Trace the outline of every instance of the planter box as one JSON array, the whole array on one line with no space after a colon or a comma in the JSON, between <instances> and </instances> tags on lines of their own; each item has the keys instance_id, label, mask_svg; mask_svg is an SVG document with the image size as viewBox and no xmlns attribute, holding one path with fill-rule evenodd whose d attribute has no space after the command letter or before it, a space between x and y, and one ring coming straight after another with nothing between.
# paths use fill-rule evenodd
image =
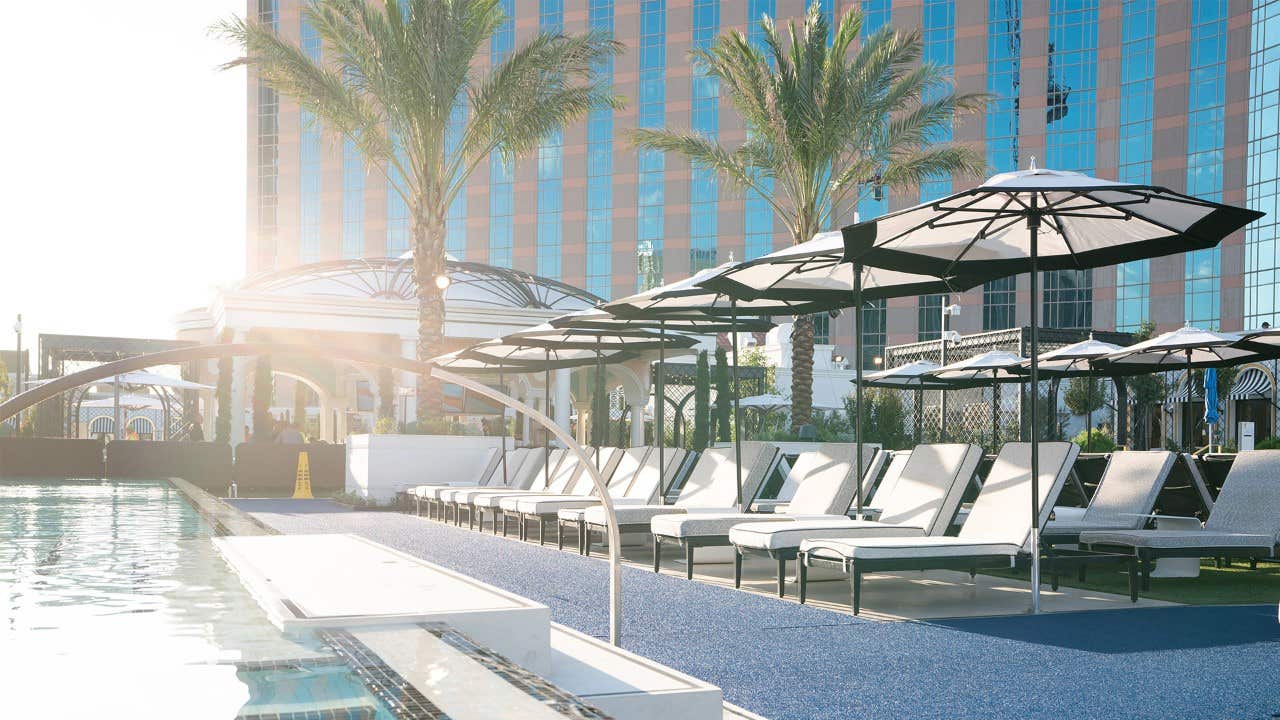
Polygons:
<instances>
[{"instance_id":1,"label":"planter box","mask_svg":"<svg viewBox=\"0 0 1280 720\"><path fill-rule=\"evenodd\" d=\"M475 481L487 465L491 450L501 447L502 438L485 436L381 435L349 435L346 446L346 491L381 504L394 502L396 491L422 484L464 483ZM513 440L506 438L508 450L513 447Z\"/></svg>"}]
</instances>

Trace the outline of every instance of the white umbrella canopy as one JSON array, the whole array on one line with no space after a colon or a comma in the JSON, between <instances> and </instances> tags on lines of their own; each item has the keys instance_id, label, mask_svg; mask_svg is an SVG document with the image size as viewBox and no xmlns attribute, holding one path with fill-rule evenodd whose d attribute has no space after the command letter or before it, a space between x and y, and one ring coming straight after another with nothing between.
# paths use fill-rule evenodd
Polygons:
<instances>
[{"instance_id":1,"label":"white umbrella canopy","mask_svg":"<svg viewBox=\"0 0 1280 720\"><path fill-rule=\"evenodd\" d=\"M738 317L735 323L730 318L700 313L688 316L655 319L646 317L621 317L601 308L591 308L570 313L554 318L547 323L552 327L591 330L603 329L672 331L697 334L708 334L724 332L765 332L777 325L769 320L759 317Z\"/></svg>"},{"instance_id":2,"label":"white umbrella canopy","mask_svg":"<svg viewBox=\"0 0 1280 720\"><path fill-rule=\"evenodd\" d=\"M867 387L898 389L941 389L953 386L948 383L935 379L930 373L938 369L939 365L931 361L919 360L896 367L862 374L862 384ZM857 383L856 379L850 382Z\"/></svg>"},{"instance_id":3,"label":"white umbrella canopy","mask_svg":"<svg viewBox=\"0 0 1280 720\"><path fill-rule=\"evenodd\" d=\"M789 408L793 402L789 396L771 393L745 397L740 399L739 403L742 408L752 408L771 411ZM844 405L837 406L825 401L815 402L814 407L821 410L844 410Z\"/></svg>"},{"instance_id":4,"label":"white umbrella canopy","mask_svg":"<svg viewBox=\"0 0 1280 720\"><path fill-rule=\"evenodd\" d=\"M936 293L960 292L981 284L986 277L939 277L931 275L872 267L863 267L860 288L855 287L853 265L844 262L845 246L841 230L819 233L812 239L730 267L701 283L703 287L719 290L744 300L818 300L833 307L851 307L857 304L853 294L860 289L862 301Z\"/></svg>"},{"instance_id":5,"label":"white umbrella canopy","mask_svg":"<svg viewBox=\"0 0 1280 720\"><path fill-rule=\"evenodd\" d=\"M1099 364L1099 370L1114 368L1119 370L1138 369L1148 372L1196 367L1224 366L1272 357L1256 349L1236 345L1242 340L1241 334L1219 332L1188 326L1180 328L1118 350L1102 358L1106 362Z\"/></svg>"},{"instance_id":6,"label":"white umbrella canopy","mask_svg":"<svg viewBox=\"0 0 1280 720\"><path fill-rule=\"evenodd\" d=\"M1029 359L1008 351L994 350L957 361L941 367L927 373L930 377L957 385L988 384L992 382L1022 382L1026 380L1026 376L1015 371Z\"/></svg>"},{"instance_id":7,"label":"white umbrella canopy","mask_svg":"<svg viewBox=\"0 0 1280 720\"><path fill-rule=\"evenodd\" d=\"M106 384L117 381L123 385L142 385L166 387L182 390L215 390L214 386L197 383L157 373L142 371L135 371L116 376Z\"/></svg>"},{"instance_id":8,"label":"white umbrella canopy","mask_svg":"<svg viewBox=\"0 0 1280 720\"><path fill-rule=\"evenodd\" d=\"M1255 211L1199 199L1156 186L1108 181L1073 172L1036 168L1033 160L1031 169L995 175L978 187L842 229L848 262L946 277L966 274L1004 276L1029 273L1031 297L1038 297L1039 271L1090 268L1218 246L1222 239L1263 215ZM1039 611L1039 437L1032 431L1030 499L1032 555L1032 612ZM1030 332L1033 357L1028 371L1032 387L1038 386L1038 312L1032 312ZM1038 428L1038 392L1031 392L1031 428Z\"/></svg>"},{"instance_id":9,"label":"white umbrella canopy","mask_svg":"<svg viewBox=\"0 0 1280 720\"><path fill-rule=\"evenodd\" d=\"M595 328L555 327L547 322L503 337L501 341L510 345L534 348L548 348L564 350L581 349L594 351L613 350L637 352L662 348L669 349L683 349L692 347L697 344L697 340L681 333L661 333L641 328L629 328L621 325Z\"/></svg>"},{"instance_id":10,"label":"white umbrella canopy","mask_svg":"<svg viewBox=\"0 0 1280 720\"><path fill-rule=\"evenodd\" d=\"M158 410L163 409L163 403L161 399L153 395L123 394L119 398L119 407L131 410L145 409ZM104 397L84 401L80 403L80 408L105 408L114 407L116 403L114 397Z\"/></svg>"},{"instance_id":11,"label":"white umbrella canopy","mask_svg":"<svg viewBox=\"0 0 1280 720\"><path fill-rule=\"evenodd\" d=\"M665 318L712 316L724 318L734 313L747 316L802 315L823 312L832 309L832 305L807 298L769 299L753 300L742 299L718 289L704 287L703 283L736 266L734 263L726 263L715 267L704 269L685 279L656 287L646 291L605 303L599 308L618 316L656 319Z\"/></svg>"},{"instance_id":12,"label":"white umbrella canopy","mask_svg":"<svg viewBox=\"0 0 1280 720\"><path fill-rule=\"evenodd\" d=\"M1223 238L1264 215L1259 212L1195 198L1157 186L1124 183L1094 178L1081 173L1033 168L995 175L978 187L843 229L847 256L870 265L947 276L967 273L1005 276L1028 271L1033 223L1027 220L1036 217L1035 246L1038 270L1084 269L1216 246Z\"/></svg>"},{"instance_id":13,"label":"white umbrella canopy","mask_svg":"<svg viewBox=\"0 0 1280 720\"><path fill-rule=\"evenodd\" d=\"M1091 337L1085 340L1074 343L1038 355L1039 372L1060 376L1081 375L1090 375L1101 372L1101 368L1096 366L1104 363L1107 356L1123 350L1122 346L1097 340ZM1023 362L1023 368L1029 368L1030 359Z\"/></svg>"}]
</instances>

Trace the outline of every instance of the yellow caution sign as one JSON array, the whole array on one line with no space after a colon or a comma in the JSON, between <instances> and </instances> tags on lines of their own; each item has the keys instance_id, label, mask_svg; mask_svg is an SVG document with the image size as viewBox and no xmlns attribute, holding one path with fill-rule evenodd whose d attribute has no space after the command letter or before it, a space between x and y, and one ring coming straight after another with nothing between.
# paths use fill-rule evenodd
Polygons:
<instances>
[{"instance_id":1,"label":"yellow caution sign","mask_svg":"<svg viewBox=\"0 0 1280 720\"><path fill-rule=\"evenodd\" d=\"M308 453L305 450L298 453L298 461L293 499L313 499L311 488Z\"/></svg>"}]
</instances>

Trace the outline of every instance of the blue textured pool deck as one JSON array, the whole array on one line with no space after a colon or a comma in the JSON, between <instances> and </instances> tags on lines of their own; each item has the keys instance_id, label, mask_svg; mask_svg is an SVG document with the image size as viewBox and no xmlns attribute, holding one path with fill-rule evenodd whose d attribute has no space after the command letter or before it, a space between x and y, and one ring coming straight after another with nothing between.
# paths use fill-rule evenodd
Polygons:
<instances>
[{"instance_id":1,"label":"blue textured pool deck","mask_svg":"<svg viewBox=\"0 0 1280 720\"><path fill-rule=\"evenodd\" d=\"M846 718L1054 718L1219 718L1270 720L1280 717L1280 631L1276 606L1154 608L922 622L888 622L869 620L626 566L624 570L624 647L720 686L729 701L774 720ZM607 635L607 565L603 560L470 531L403 514L352 512L326 501L238 500L234 504L285 533L352 532L549 605L555 621L597 636Z\"/></svg>"}]
</instances>

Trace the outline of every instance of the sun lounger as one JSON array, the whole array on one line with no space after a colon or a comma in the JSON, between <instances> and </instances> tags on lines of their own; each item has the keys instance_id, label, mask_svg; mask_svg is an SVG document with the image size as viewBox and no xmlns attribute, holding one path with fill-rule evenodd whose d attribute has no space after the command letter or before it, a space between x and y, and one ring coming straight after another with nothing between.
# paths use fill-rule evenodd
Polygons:
<instances>
[{"instance_id":1,"label":"sun lounger","mask_svg":"<svg viewBox=\"0 0 1280 720\"><path fill-rule=\"evenodd\" d=\"M687 577L692 578L695 549L699 547L729 546L729 530L739 523L752 521L775 522L789 522L800 518L835 519L844 517L855 496L859 479L865 476L872 466L883 466L874 461L875 452L864 451L862 473L855 468L857 448L855 444L823 443L818 450L801 453L789 476L789 481L797 483L791 501L774 513L704 512L660 515L652 519L650 529L654 539L654 572L659 571L663 544L675 544L684 549Z\"/></svg>"},{"instance_id":2,"label":"sun lounger","mask_svg":"<svg viewBox=\"0 0 1280 720\"><path fill-rule=\"evenodd\" d=\"M1038 550L1031 547L1032 525L1027 511L1031 498L1031 447L1029 443L1006 443L996 458L970 513L958 536L878 537L831 537L805 540L800 547L798 562L801 603L805 598L808 567L827 567L841 570L850 576L852 613L859 613L862 576L869 572L923 569L963 569L974 573L979 567L1014 567L1018 558ZM1039 522L1043 528L1080 449L1075 443L1040 442Z\"/></svg>"},{"instance_id":3,"label":"sun lounger","mask_svg":"<svg viewBox=\"0 0 1280 720\"><path fill-rule=\"evenodd\" d=\"M1091 530L1080 533L1080 542L1091 547L1119 547L1139 558L1142 588L1148 589L1153 561L1162 557L1196 558L1222 556L1261 558L1274 556L1280 542L1280 450L1258 450L1240 453L1234 461L1202 530Z\"/></svg>"},{"instance_id":4,"label":"sun lounger","mask_svg":"<svg viewBox=\"0 0 1280 720\"><path fill-rule=\"evenodd\" d=\"M500 504L503 499L515 496L561 495L577 488L583 474L584 467L579 456L575 453L566 450L559 464L552 473L550 482L545 487L519 490L504 490L500 488L491 491L471 494L466 500L465 504L459 502L459 506L468 512L468 527L472 526L471 518L475 518L479 527L483 529L485 512L490 514L495 535L497 533L500 518L504 537L506 533L506 517L501 513ZM595 450L588 450L590 463L595 461Z\"/></svg>"},{"instance_id":5,"label":"sun lounger","mask_svg":"<svg viewBox=\"0 0 1280 720\"><path fill-rule=\"evenodd\" d=\"M440 493L439 500L445 506L442 519L446 522L450 521L449 512L451 508L454 525L461 525L461 511L469 508L472 500L486 493L520 491L528 491L534 488L545 488L544 479L547 467L550 467L552 481L556 476L557 471L565 456L564 449L552 449L546 456L539 450L531 454L507 487L498 487L462 488L447 490Z\"/></svg>"},{"instance_id":6,"label":"sun lounger","mask_svg":"<svg viewBox=\"0 0 1280 720\"><path fill-rule=\"evenodd\" d=\"M708 449L702 453L680 492L676 502L671 505L622 505L614 508L620 532L649 532L653 518L666 514L681 514L689 512L736 512L737 485L734 447ZM743 464L741 497L744 505L749 504L778 462L780 454L776 446L765 442L742 442L741 453ZM604 532L607 528L603 507L593 507L586 510L584 521L588 532Z\"/></svg>"},{"instance_id":7,"label":"sun lounger","mask_svg":"<svg viewBox=\"0 0 1280 720\"><path fill-rule=\"evenodd\" d=\"M1115 530L1140 529L1145 525L1154 508L1157 497L1165 484L1175 464L1177 457L1174 452L1154 450L1150 451L1121 451L1112 453L1092 498L1079 519L1053 519L1045 527L1041 540L1044 546L1077 543L1081 531L1115 529Z\"/></svg>"},{"instance_id":8,"label":"sun lounger","mask_svg":"<svg viewBox=\"0 0 1280 720\"><path fill-rule=\"evenodd\" d=\"M528 525L531 520L538 520L539 544L543 544L545 536L545 521L555 519L558 508L555 504L575 499L580 501L584 498L596 499L594 479L585 464L579 463L578 475L564 493L526 494L509 496L500 499L498 504L504 530L510 518L517 519L520 540L528 539ZM634 474L634 466L620 474L617 469L628 452L618 448L600 448L601 459L598 469L607 486L612 486L616 474L620 480Z\"/></svg>"},{"instance_id":9,"label":"sun lounger","mask_svg":"<svg viewBox=\"0 0 1280 720\"><path fill-rule=\"evenodd\" d=\"M670 484L679 474L692 454L682 448L667 448L664 454L667 467L664 473L658 466L660 455L657 449L651 447L643 462L637 469L621 497L614 496L615 504L651 505L657 502L662 488ZM585 528L586 509L600 505L598 498L592 497L589 502L578 502L565 498L556 514L557 528L557 548L563 550L563 535L565 527L572 527L576 530L580 554L588 554L588 535Z\"/></svg>"},{"instance_id":10,"label":"sun lounger","mask_svg":"<svg viewBox=\"0 0 1280 720\"><path fill-rule=\"evenodd\" d=\"M439 494L445 490L466 487L484 487L503 483L502 458L497 449L490 449L491 456L484 471L474 480L420 485L411 488L407 491L414 501L416 514L421 515L423 506L427 506L428 516L432 516L437 504ZM517 448L507 452L507 463L508 481L514 471L525 461L525 457L530 451L526 448Z\"/></svg>"},{"instance_id":11,"label":"sun lounger","mask_svg":"<svg viewBox=\"0 0 1280 720\"><path fill-rule=\"evenodd\" d=\"M729 531L728 539L735 547L735 587L740 586L742 562L745 555L762 554L777 560L777 583L779 597L784 595L786 562L796 557L804 540L825 537L908 537L944 534L957 510L982 458L982 449L975 444L925 444L917 447L908 454L896 456L872 499L879 510L879 519L875 521L838 516L795 519L788 523L752 522L735 524Z\"/></svg>"}]
</instances>

